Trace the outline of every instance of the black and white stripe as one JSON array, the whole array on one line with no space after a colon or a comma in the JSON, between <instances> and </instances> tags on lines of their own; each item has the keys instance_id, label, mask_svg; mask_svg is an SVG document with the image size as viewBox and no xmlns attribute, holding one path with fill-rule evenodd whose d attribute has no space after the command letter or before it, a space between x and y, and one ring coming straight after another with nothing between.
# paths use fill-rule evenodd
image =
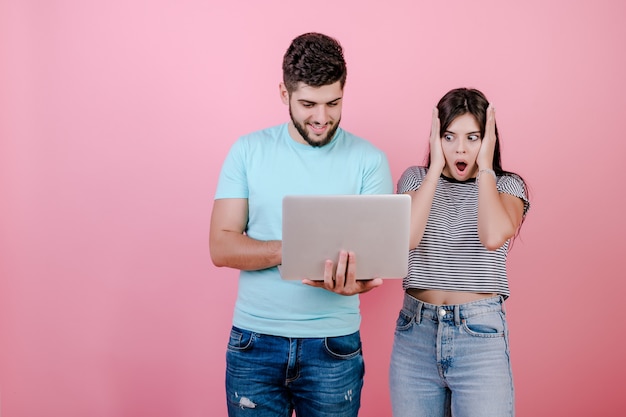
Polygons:
<instances>
[{"instance_id":1,"label":"black and white stripe","mask_svg":"<svg viewBox=\"0 0 626 417\"><path fill-rule=\"evenodd\" d=\"M412 288L494 293L508 297L510 293L506 273L506 258L509 245L508 241L496 251L489 251L480 243L477 226L478 198L478 188L474 179L463 182L441 176L438 183L424 235L418 247L409 252L408 276L403 281L403 288ZM513 175L497 176L497 187L499 192L517 196L524 201L524 214L528 210L529 204L522 181ZM407 169L398 182L398 193L419 189L428 168L414 166Z\"/></svg>"}]
</instances>

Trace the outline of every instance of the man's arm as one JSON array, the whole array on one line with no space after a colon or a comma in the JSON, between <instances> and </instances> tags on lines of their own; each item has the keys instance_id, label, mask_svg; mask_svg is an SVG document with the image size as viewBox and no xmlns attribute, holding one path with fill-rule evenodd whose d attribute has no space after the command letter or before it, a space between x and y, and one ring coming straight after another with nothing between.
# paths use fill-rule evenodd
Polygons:
<instances>
[{"instance_id":1,"label":"man's arm","mask_svg":"<svg viewBox=\"0 0 626 417\"><path fill-rule=\"evenodd\" d=\"M280 265L282 258L282 242L277 240L273 241L261 241L253 239L244 234L248 218L248 199L230 198L228 199L218 199L214 201L211 220L209 242L211 258L214 264L219 267L228 267L243 270L258 270Z\"/></svg>"}]
</instances>

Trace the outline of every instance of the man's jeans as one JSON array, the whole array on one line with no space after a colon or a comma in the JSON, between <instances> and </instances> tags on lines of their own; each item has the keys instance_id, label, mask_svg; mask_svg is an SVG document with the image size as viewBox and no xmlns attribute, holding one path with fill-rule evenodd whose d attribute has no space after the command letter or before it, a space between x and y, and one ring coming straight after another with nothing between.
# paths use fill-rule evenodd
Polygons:
<instances>
[{"instance_id":1,"label":"man's jeans","mask_svg":"<svg viewBox=\"0 0 626 417\"><path fill-rule=\"evenodd\" d=\"M360 406L360 398L363 382L364 368L359 331L347 336L320 338L288 338L260 334L232 327L226 358L226 391L229 417L251 416L260 417L291 417L293 409L298 417L356 417Z\"/></svg>"},{"instance_id":2,"label":"man's jeans","mask_svg":"<svg viewBox=\"0 0 626 417\"><path fill-rule=\"evenodd\" d=\"M508 332L502 297L495 297L459 305L449 305L437 306L425 303L405 294L403 307L397 320L390 370L390 385L393 417L442 417L452 415L456 417L509 417L514 415L514 391L510 364Z\"/></svg>"}]
</instances>

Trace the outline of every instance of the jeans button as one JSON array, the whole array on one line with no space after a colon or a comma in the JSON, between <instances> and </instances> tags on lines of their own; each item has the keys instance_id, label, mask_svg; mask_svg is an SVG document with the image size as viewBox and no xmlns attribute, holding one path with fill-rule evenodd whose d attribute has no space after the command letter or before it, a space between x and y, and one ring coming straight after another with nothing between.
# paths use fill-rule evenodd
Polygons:
<instances>
[{"instance_id":1,"label":"jeans button","mask_svg":"<svg viewBox=\"0 0 626 417\"><path fill-rule=\"evenodd\" d=\"M446 315L446 310L444 308L440 308L438 312L438 314L442 317Z\"/></svg>"}]
</instances>

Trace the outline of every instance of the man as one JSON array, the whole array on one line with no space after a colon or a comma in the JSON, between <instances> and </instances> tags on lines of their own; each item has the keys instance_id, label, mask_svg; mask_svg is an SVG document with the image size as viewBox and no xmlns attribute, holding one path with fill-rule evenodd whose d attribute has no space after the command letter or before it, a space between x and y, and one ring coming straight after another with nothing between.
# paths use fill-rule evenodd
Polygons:
<instances>
[{"instance_id":1,"label":"man","mask_svg":"<svg viewBox=\"0 0 626 417\"><path fill-rule=\"evenodd\" d=\"M356 258L354 253L340 252L336 267L331 260L326 262L324 282L281 280L277 266L281 264L282 197L291 194L393 194L393 186L386 155L370 143L347 132L339 127L347 71L342 48L335 39L316 33L308 33L295 38L283 57L283 81L279 86L281 99L289 108L291 122L246 135L234 143L223 165L216 192L211 221L210 242L211 257L215 265L240 269L239 287L227 353L226 388L229 416L249 416L253 408L255 416L290 416L294 409L297 416L357 416L364 373L359 330L360 318L358 295L380 285L382 280L355 281Z\"/></svg>"}]
</instances>

